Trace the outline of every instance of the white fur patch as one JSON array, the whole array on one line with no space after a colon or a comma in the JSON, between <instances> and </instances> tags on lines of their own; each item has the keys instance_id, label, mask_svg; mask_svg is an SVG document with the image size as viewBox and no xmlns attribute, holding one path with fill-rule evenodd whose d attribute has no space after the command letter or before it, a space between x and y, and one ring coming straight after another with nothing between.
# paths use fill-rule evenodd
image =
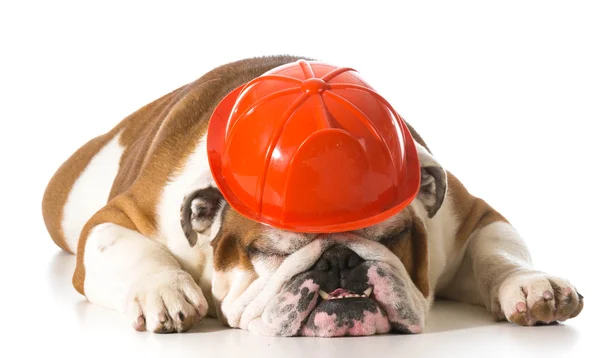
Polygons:
<instances>
[{"instance_id":1,"label":"white fur patch","mask_svg":"<svg viewBox=\"0 0 600 358\"><path fill-rule=\"evenodd\" d=\"M159 229L159 235L156 239L166 245L184 269L191 274L200 285L206 294L210 293L210 289L212 277L212 248L209 243L220 229L222 207L218 212L210 228L206 231L206 235L198 234L198 242L191 248L180 225L180 210L182 202L185 196L195 190L211 186L216 186L209 167L206 143L206 138L202 136L195 149L187 159L181 171L172 177L165 185L157 208Z\"/></svg>"},{"instance_id":2,"label":"white fur patch","mask_svg":"<svg viewBox=\"0 0 600 358\"><path fill-rule=\"evenodd\" d=\"M471 244L470 251L476 253L480 256L491 256L499 254L498 249L502 248L501 258L510 262L516 266L526 268L532 268L530 254L523 239L514 227L510 224L505 222L499 221L490 224L480 229L473 232L472 235L479 238Z\"/></svg>"},{"instance_id":3,"label":"white fur patch","mask_svg":"<svg viewBox=\"0 0 600 358\"><path fill-rule=\"evenodd\" d=\"M85 288L86 297L93 303L111 309L124 312L126 307L126 296L132 285L146 275L168 268L176 269L180 267L173 257L168 254L159 244L137 232L111 223L104 223L93 228L87 237L84 259L84 265L86 269Z\"/></svg>"},{"instance_id":4,"label":"white fur patch","mask_svg":"<svg viewBox=\"0 0 600 358\"><path fill-rule=\"evenodd\" d=\"M426 208L419 200L415 200L411 205L417 215L423 222L427 231L429 263L429 272L428 277L431 289L435 291L437 288L445 286L452 278L457 270L464 256L466 245L458 250L455 245L455 236L459 226L457 218L453 211L454 206L452 197L447 195L437 214L432 219L428 218Z\"/></svg>"},{"instance_id":5,"label":"white fur patch","mask_svg":"<svg viewBox=\"0 0 600 358\"><path fill-rule=\"evenodd\" d=\"M110 223L105 223L97 226L91 230L87 240L84 261L86 275L84 287L87 299L97 305L128 314L133 324L143 313L147 328L154 331L159 325L159 315L166 315L169 319L170 328L182 330L182 323L176 319L180 311L187 316L204 316L209 308L202 292L191 276L182 270L176 259L157 242L135 231Z\"/></svg>"},{"instance_id":6,"label":"white fur patch","mask_svg":"<svg viewBox=\"0 0 600 358\"><path fill-rule=\"evenodd\" d=\"M250 301L246 307L240 305L236 314L241 313L239 324L242 329L248 329L248 324L253 320L260 316L269 302L293 276L299 273L307 271L310 267L314 265L324 251L334 243L329 240L315 240L292 255L286 258L282 264L274 274L270 276L256 296L249 300L244 298L244 303ZM242 296L249 296L245 294L251 290L247 290Z\"/></svg>"},{"instance_id":7,"label":"white fur patch","mask_svg":"<svg viewBox=\"0 0 600 358\"><path fill-rule=\"evenodd\" d=\"M447 268L443 276L445 278L443 284L439 285L443 296L470 303L484 305L491 309L490 304L495 298L496 292L481 291L481 287L493 287L495 280L500 280L499 276L507 270L532 270L531 261L524 241L512 225L505 222L494 222L480 229L474 230L469 236L467 241L453 259L452 270ZM478 277L474 276L474 267L475 261L482 260L486 262L484 266L479 265ZM459 268L454 270L454 266Z\"/></svg>"},{"instance_id":8,"label":"white fur patch","mask_svg":"<svg viewBox=\"0 0 600 358\"><path fill-rule=\"evenodd\" d=\"M92 159L73 185L64 207L63 212L62 226L68 248L73 252L77 252L77 246L82 228L91 217L99 210L106 205L108 197L114 181L119 169L119 163L125 147L119 144L120 133L113 137Z\"/></svg>"}]
</instances>

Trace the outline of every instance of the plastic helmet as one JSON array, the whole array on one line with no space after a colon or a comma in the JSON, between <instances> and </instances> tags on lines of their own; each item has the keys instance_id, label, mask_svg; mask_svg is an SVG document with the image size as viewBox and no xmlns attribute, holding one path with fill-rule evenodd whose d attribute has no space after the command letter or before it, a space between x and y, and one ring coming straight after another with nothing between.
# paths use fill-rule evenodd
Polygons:
<instances>
[{"instance_id":1,"label":"plastic helmet","mask_svg":"<svg viewBox=\"0 0 600 358\"><path fill-rule=\"evenodd\" d=\"M370 86L351 68L333 66L322 62L300 60L273 69L232 91L219 103L210 119L207 137L209 164L216 183L226 200L237 212L248 218L273 227L296 232L329 233L356 230L384 221L408 206L418 193L420 185L420 165L414 141L404 121L386 100Z\"/></svg>"}]
</instances>

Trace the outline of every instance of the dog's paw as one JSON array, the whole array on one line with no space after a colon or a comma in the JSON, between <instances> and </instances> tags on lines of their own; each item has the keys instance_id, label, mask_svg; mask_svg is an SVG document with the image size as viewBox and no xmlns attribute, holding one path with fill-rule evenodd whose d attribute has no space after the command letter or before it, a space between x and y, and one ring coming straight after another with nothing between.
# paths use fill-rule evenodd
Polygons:
<instances>
[{"instance_id":1,"label":"dog's paw","mask_svg":"<svg viewBox=\"0 0 600 358\"><path fill-rule=\"evenodd\" d=\"M128 302L127 313L131 320L134 328L139 331L148 331L160 333L185 332L207 315L208 305L201 290L188 273L178 270L173 270L145 276L132 290Z\"/></svg>"},{"instance_id":2,"label":"dog's paw","mask_svg":"<svg viewBox=\"0 0 600 358\"><path fill-rule=\"evenodd\" d=\"M541 324L546 324L563 321L577 316L583 310L583 296L577 292L576 288L566 280L541 273L522 273L508 277L499 288L498 300L493 308L493 313L498 320L507 320L523 326L531 326Z\"/></svg>"}]
</instances>

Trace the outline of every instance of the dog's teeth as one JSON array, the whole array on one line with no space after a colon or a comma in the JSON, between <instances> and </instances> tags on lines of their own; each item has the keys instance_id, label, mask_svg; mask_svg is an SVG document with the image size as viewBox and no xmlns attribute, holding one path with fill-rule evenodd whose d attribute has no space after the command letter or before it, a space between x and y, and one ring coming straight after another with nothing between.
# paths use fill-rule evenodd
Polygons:
<instances>
[{"instance_id":1,"label":"dog's teeth","mask_svg":"<svg viewBox=\"0 0 600 358\"><path fill-rule=\"evenodd\" d=\"M324 291L323 290L319 290L319 295L325 300L347 299L348 298L364 298L369 297L372 292L372 287L367 288L362 294L348 293L343 293L337 296L332 296Z\"/></svg>"},{"instance_id":2,"label":"dog's teeth","mask_svg":"<svg viewBox=\"0 0 600 358\"><path fill-rule=\"evenodd\" d=\"M323 299L327 300L329 298L329 294L322 290L319 290L319 294Z\"/></svg>"}]
</instances>

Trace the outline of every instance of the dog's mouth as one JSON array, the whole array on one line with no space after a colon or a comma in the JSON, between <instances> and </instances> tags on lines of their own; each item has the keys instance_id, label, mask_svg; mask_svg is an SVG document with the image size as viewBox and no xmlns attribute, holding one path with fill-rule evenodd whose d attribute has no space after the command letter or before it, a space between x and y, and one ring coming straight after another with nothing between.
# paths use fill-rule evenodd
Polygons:
<instances>
[{"instance_id":1,"label":"dog's mouth","mask_svg":"<svg viewBox=\"0 0 600 358\"><path fill-rule=\"evenodd\" d=\"M369 286L365 291L361 293L357 293L347 290L343 288L338 288L331 293L327 293L319 288L319 295L322 299L326 301L340 299L363 298L369 298L373 290L373 287Z\"/></svg>"},{"instance_id":2,"label":"dog's mouth","mask_svg":"<svg viewBox=\"0 0 600 358\"><path fill-rule=\"evenodd\" d=\"M376 301L371 298L374 287L370 286L362 292L355 292L342 288L338 288L329 293L319 289L320 300L310 314L300 330L299 334L305 336L317 336L321 337L344 336L360 336L387 333L391 328L385 311L380 308Z\"/></svg>"}]
</instances>

